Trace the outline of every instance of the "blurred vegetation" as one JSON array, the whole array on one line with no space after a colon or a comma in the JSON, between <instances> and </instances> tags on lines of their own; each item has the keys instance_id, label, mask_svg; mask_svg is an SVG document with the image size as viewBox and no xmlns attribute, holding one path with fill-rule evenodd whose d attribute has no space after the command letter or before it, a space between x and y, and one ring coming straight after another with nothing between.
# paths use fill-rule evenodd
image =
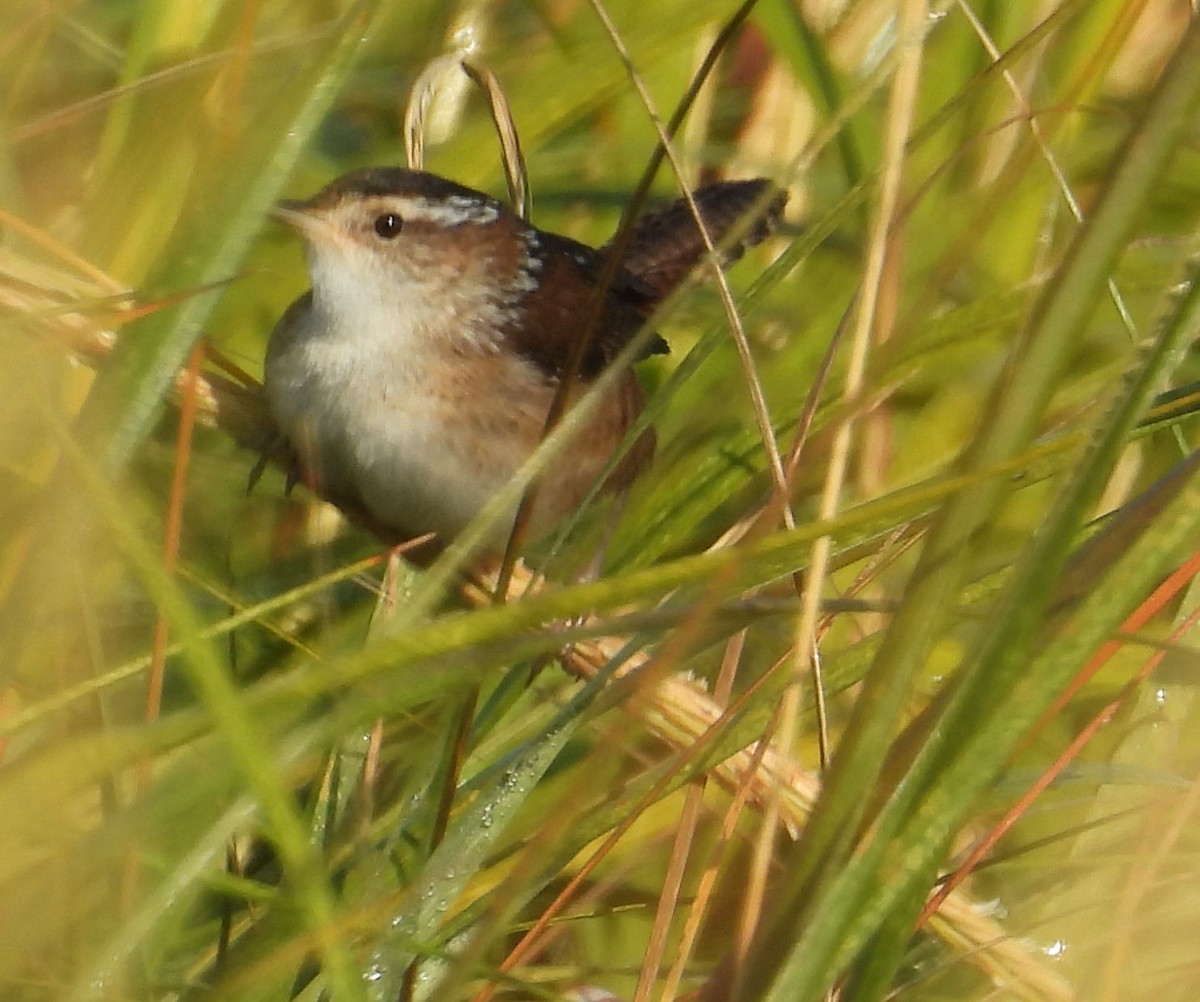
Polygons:
<instances>
[{"instance_id":1,"label":"blurred vegetation","mask_svg":"<svg viewBox=\"0 0 1200 1002\"><path fill-rule=\"evenodd\" d=\"M1192 999L1199 954L1195 609L1200 503L1186 460L1196 439L1200 38L1187 0L1050 0L1044 3L760 0L718 64L674 145L690 185L715 176L769 175L791 193L788 224L730 273L752 365L741 358L713 282L702 279L661 322L673 354L642 365L660 454L627 503L597 580L570 584L595 541L588 522L531 553L548 580L501 607L465 586L449 562L425 572L382 557L380 543L271 471L248 496L263 349L275 319L306 284L296 240L266 220L276 198L309 194L351 166L404 163L403 113L415 80L435 57L467 53L502 82L522 139L537 225L598 244L609 238L657 143L655 129L595 5L573 1L48 2L0 7L0 994L6 999L663 999L996 999ZM667 120L735 7L730 1L603 2L661 119ZM427 167L500 195L505 184L492 123L481 97L451 75L442 83L427 137ZM933 917L921 916L931 891L1014 806L1016 822ZM785 522L761 423L784 458L803 441ZM813 662L834 757L823 769ZM681 183L663 166L651 199L669 199ZM467 744L456 790L446 793L459 738Z\"/></svg>"}]
</instances>

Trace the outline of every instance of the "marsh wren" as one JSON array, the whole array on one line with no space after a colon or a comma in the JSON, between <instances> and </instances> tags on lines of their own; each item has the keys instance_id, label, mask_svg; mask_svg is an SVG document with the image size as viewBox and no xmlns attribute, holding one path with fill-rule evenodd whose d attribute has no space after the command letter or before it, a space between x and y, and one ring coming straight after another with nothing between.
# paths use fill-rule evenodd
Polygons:
<instances>
[{"instance_id":1,"label":"marsh wren","mask_svg":"<svg viewBox=\"0 0 1200 1002\"><path fill-rule=\"evenodd\" d=\"M637 333L657 305L692 271L705 253L701 234L682 200L637 222L602 301L595 299L612 245L598 249L536 228L487 195L425 172L395 168L354 170L304 202L282 202L275 215L298 230L305 243L312 288L289 307L270 336L264 378L271 414L296 457L298 475L331 501L353 507L395 538L434 532L442 544L452 540L514 475L540 442L550 405L576 342L589 326L588 310L600 307L567 400L576 401ZM644 406L644 395L632 370L626 370L539 479L531 530L539 535L583 501ZM764 237L783 209L782 194L764 205L768 181L713 183L694 194L714 244L739 223L744 233L727 259ZM652 429L638 439L607 478L606 489L624 490L650 460L656 445ZM640 357L668 350L665 341L653 334ZM511 525L511 517L489 544L500 547ZM753 209L760 213L753 223L740 222Z\"/></svg>"}]
</instances>

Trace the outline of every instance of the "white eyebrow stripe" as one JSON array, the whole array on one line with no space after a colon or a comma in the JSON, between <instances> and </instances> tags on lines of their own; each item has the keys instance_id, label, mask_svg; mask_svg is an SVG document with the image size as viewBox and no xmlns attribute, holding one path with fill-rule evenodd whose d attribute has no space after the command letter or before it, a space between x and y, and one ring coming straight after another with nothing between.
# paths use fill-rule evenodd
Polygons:
<instances>
[{"instance_id":1,"label":"white eyebrow stripe","mask_svg":"<svg viewBox=\"0 0 1200 1002\"><path fill-rule=\"evenodd\" d=\"M455 226L468 223L485 224L495 222L499 217L499 208L493 203L463 195L452 195L440 200L414 199L406 200L400 218L428 222L444 226Z\"/></svg>"}]
</instances>

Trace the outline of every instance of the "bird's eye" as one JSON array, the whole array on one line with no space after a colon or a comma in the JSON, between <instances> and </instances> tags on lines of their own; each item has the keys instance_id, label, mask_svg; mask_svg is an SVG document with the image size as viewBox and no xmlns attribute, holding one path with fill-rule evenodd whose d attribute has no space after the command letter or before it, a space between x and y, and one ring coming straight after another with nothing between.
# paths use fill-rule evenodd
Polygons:
<instances>
[{"instance_id":1,"label":"bird's eye","mask_svg":"<svg viewBox=\"0 0 1200 1002\"><path fill-rule=\"evenodd\" d=\"M381 239L390 240L396 237L402 230L403 222L399 215L391 213L385 213L377 217L374 222L374 231Z\"/></svg>"}]
</instances>

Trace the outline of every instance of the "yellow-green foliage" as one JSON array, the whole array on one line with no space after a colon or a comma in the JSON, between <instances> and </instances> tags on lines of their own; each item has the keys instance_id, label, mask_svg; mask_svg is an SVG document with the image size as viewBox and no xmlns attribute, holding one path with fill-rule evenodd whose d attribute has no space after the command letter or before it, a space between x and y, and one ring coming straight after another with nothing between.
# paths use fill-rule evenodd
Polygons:
<instances>
[{"instance_id":1,"label":"yellow-green foliage","mask_svg":"<svg viewBox=\"0 0 1200 1002\"><path fill-rule=\"evenodd\" d=\"M1150 412L1156 394L1196 382L1199 34L1184 0L1055 0L1049 3L759 0L672 145L687 184L712 175L769 175L791 194L788 222L730 273L745 353L707 273L660 321L673 352L640 367L661 444L655 464L630 495L597 578L574 584L599 534L600 512L530 555L550 581L501 606L459 590L452 558L425 572L376 559L380 545L271 471L246 495L260 410L218 376L197 399L181 375L200 340L255 378L272 323L306 284L299 247L266 216L276 198L307 195L353 165L404 163L404 106L429 61L455 51L494 71L509 100L528 168L536 224L598 245L610 237L658 139L620 47L666 122L735 8L728 0L473 2L306 0L11 1L0 7L0 990L3 999L468 999L492 985L502 999L556 998L603 987L619 998L820 999L839 984L843 999L1191 999L1197 960L1195 638L1176 633L1167 656L938 916L914 931L930 887L1058 757L1197 603L1185 587L1061 706L1055 700L1200 539L1200 500L1188 466L1146 505L1127 506L1194 448L1194 401ZM486 103L463 78L441 90L426 137L427 167L502 196L505 176ZM811 665L818 649L834 763L823 777ZM786 519L769 501L799 433L803 440ZM511 963L509 952L542 915L550 935ZM669 198L682 183L664 163L650 197ZM459 742L467 747L452 800L446 779ZM669 897L672 852L682 859L678 897Z\"/></svg>"}]
</instances>

